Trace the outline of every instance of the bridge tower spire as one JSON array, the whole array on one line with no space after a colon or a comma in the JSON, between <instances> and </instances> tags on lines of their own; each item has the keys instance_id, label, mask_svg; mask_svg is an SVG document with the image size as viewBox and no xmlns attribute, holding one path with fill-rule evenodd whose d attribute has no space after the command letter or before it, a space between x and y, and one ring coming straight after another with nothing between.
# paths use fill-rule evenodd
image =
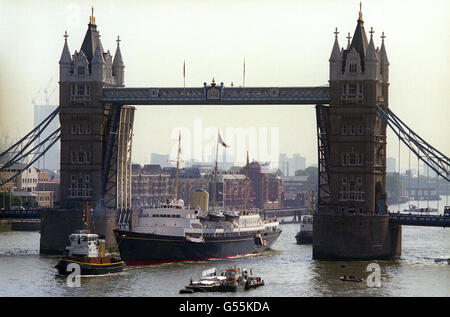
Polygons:
<instances>
[{"instance_id":1,"label":"bridge tower spire","mask_svg":"<svg viewBox=\"0 0 450 317\"><path fill-rule=\"evenodd\" d=\"M388 66L385 47L383 42L381 51L375 48L373 35L374 31L370 30L370 41L368 42L362 17L361 5L357 23L350 45L340 55L336 36L330 59L330 104L328 113L330 125L326 132L327 136L329 159L328 165L329 177L329 199L318 202L318 213L314 221L314 236L313 257L318 259L329 258L377 258L397 253L397 249L393 251L389 234L386 198L386 124L377 113L377 105L384 109L388 109ZM352 220L363 226L354 228ZM361 232L360 242L353 239ZM361 220L348 215L361 216ZM373 242L367 234L378 240ZM371 249L375 244L379 250ZM361 227L368 232L362 232ZM366 242L370 244L362 246Z\"/></svg>"}]
</instances>

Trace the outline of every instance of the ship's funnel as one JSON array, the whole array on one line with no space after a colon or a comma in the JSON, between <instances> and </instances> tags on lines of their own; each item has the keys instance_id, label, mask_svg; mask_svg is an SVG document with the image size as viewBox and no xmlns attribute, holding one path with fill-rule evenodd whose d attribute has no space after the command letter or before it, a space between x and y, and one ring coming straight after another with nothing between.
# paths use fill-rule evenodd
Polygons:
<instances>
[{"instance_id":1,"label":"ship's funnel","mask_svg":"<svg viewBox=\"0 0 450 317\"><path fill-rule=\"evenodd\" d=\"M202 215L206 215L208 211L209 207L209 194L206 190L202 189L198 189L194 190L191 196L191 208L196 209L201 209L202 213Z\"/></svg>"}]
</instances>

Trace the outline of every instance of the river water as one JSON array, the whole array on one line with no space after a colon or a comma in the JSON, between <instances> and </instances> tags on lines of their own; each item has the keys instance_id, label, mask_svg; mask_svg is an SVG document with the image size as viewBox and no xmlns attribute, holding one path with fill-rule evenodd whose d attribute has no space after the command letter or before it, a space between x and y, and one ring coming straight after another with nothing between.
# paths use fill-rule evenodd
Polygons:
<instances>
[{"instance_id":1,"label":"river water","mask_svg":"<svg viewBox=\"0 0 450 317\"><path fill-rule=\"evenodd\" d=\"M146 296L163 297L184 296L189 297L218 296L237 297L242 296L261 297L348 296L441 296L450 297L450 266L447 261L450 257L450 228L402 226L402 256L394 261L374 261L380 268L380 287L370 287L366 280L371 280L367 266L372 263L367 261L345 262L312 261L312 245L296 245L295 235L298 230L299 224L287 224L282 226L283 232L270 251L257 255L210 261L160 264L151 266L126 268L122 273L108 276L88 277L81 278L79 287L70 287L65 278L57 277L54 267L59 257L39 256L39 242L40 234L36 232L8 232L0 233L0 297L11 296L85 296L89 297L110 296ZM190 278L197 279L203 270L215 267L219 272L234 265L252 270L254 275L261 276L265 281L265 286L242 293L198 293L180 296L179 290L189 283ZM344 274L365 278L362 283L345 283L338 279ZM425 202L421 201L419 207L437 207L437 201ZM438 210L442 213L447 197L443 196ZM396 210L397 205L393 205L390 210ZM399 206L406 209L407 203Z\"/></svg>"}]
</instances>

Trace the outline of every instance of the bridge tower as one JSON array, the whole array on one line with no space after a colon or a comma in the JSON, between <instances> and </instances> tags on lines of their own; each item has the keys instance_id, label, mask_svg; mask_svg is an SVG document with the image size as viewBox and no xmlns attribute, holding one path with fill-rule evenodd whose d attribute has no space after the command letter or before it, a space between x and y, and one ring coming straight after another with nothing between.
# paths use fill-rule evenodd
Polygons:
<instances>
[{"instance_id":1,"label":"bridge tower","mask_svg":"<svg viewBox=\"0 0 450 317\"><path fill-rule=\"evenodd\" d=\"M400 252L400 227L393 228L389 223L386 201L386 122L377 114L376 105L385 110L388 108L389 62L387 57L383 32L381 48L375 48L372 27L368 42L361 10L353 37L348 36L347 47L341 49L338 42L338 32L336 27L335 39L330 59L330 104L325 121L329 124L324 126L327 142L328 198L319 200L314 222L313 257L317 259L371 259L392 257Z\"/></svg>"},{"instance_id":2,"label":"bridge tower","mask_svg":"<svg viewBox=\"0 0 450 317\"><path fill-rule=\"evenodd\" d=\"M60 112L59 117L61 125L61 174L59 203L57 212L43 216L41 240L41 252L52 253L64 250L68 234L80 228L81 219L86 203L95 213L95 231L106 236L107 246L115 245L112 230L115 224L117 209L129 209L131 205L131 139L134 116L134 107L110 104L101 102L104 88L124 87L124 65L121 54L118 37L114 60L109 51L104 51L92 10L86 33L80 49L71 55L68 44L66 31L63 49L59 63L60 67ZM110 197L106 203L105 196Z\"/></svg>"},{"instance_id":3,"label":"bridge tower","mask_svg":"<svg viewBox=\"0 0 450 317\"><path fill-rule=\"evenodd\" d=\"M123 87L124 67L118 41L114 62L109 51L105 52L102 45L99 32L92 12L85 36L80 49L71 56L69 51L66 33L64 45L60 61L60 121L62 129L61 134L61 201L63 206L78 206L80 202L87 202L92 206L96 206L101 195L102 173L104 150L104 137L110 105L105 105L100 101L104 87Z\"/></svg>"}]
</instances>

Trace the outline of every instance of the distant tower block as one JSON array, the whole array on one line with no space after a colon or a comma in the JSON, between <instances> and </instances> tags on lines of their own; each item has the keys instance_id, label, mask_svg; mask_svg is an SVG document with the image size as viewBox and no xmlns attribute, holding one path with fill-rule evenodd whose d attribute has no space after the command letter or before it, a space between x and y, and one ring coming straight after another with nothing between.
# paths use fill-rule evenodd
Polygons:
<instances>
[{"instance_id":1,"label":"distant tower block","mask_svg":"<svg viewBox=\"0 0 450 317\"><path fill-rule=\"evenodd\" d=\"M389 64L386 53L383 32L381 48L375 48L373 36L374 32L371 27L369 42L367 39L361 10L351 43L349 34L347 50L339 48L337 27L335 33L335 39L330 59L330 96L329 117L330 127L327 133L329 148L329 172L330 204L325 205L319 202L317 216L314 220L314 232L313 255L316 259L330 258L334 259L369 258L378 258L389 257L398 252L396 241L390 233L386 201L386 124L377 113L376 108L377 104L386 111L388 107L388 70ZM396 247L391 247L392 242Z\"/></svg>"}]
</instances>

